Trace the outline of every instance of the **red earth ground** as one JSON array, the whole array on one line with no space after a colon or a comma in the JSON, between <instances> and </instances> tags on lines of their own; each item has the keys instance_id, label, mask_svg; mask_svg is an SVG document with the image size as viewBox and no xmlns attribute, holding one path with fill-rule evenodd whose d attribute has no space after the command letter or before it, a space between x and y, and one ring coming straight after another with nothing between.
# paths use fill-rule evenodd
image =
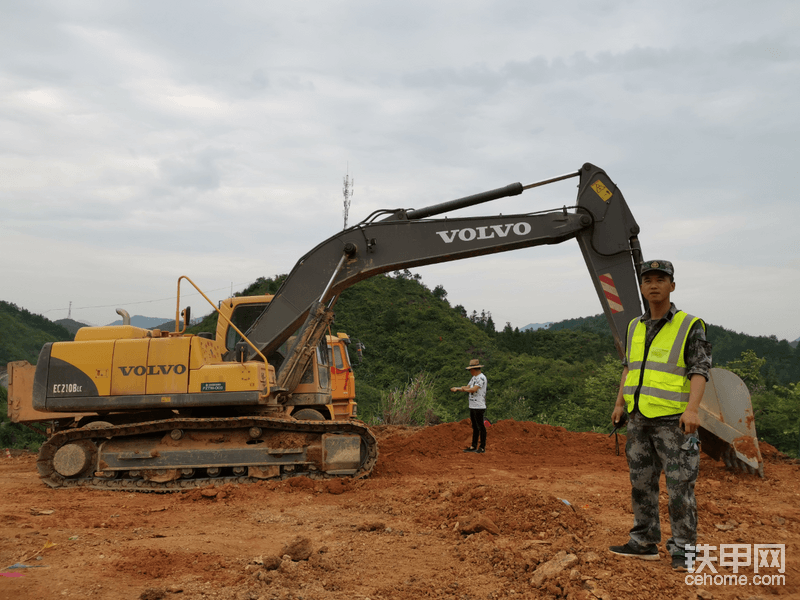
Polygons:
<instances>
[{"instance_id":1,"label":"red earth ground","mask_svg":"<svg viewBox=\"0 0 800 600\"><path fill-rule=\"evenodd\" d=\"M172 600L371 599L453 598L462 599L529 598L611 599L694 598L737 599L800 598L800 466L764 444L765 477L732 473L704 455L698 482L699 542L703 544L785 544L785 571L762 565L759 573L774 579L770 585L753 585L754 567L740 567L735 585L710 575L699 585L672 570L662 544L660 561L643 561L610 554L607 546L624 543L632 521L626 460L615 452L615 439L602 434L576 433L528 422L502 421L490 426L488 451L481 455L461 452L472 432L467 421L422 428L376 427L381 456L371 476L367 479L315 481L304 478L166 494L49 489L38 478L33 454L0 455L0 598L19 600L79 598ZM662 492L662 524L665 541L670 532ZM716 567L720 575L733 575L732 567ZM18 562L32 568L7 569Z\"/></svg>"}]
</instances>

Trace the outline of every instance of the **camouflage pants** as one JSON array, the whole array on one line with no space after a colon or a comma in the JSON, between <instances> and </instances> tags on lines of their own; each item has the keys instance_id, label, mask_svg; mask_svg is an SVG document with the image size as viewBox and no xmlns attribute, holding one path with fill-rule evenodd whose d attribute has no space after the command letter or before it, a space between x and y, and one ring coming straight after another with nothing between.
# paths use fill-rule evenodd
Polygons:
<instances>
[{"instance_id":1,"label":"camouflage pants","mask_svg":"<svg viewBox=\"0 0 800 600\"><path fill-rule=\"evenodd\" d=\"M662 470L665 474L668 497L668 507L672 536L666 543L667 551L672 555L683 555L685 546L696 544L697 512L694 490L699 468L699 447L679 428L677 418L666 422L650 421L636 413L631 416L627 428L626 454L629 466L632 489L631 493L634 524L630 532L630 539L641 547L661 543L661 533L659 507L659 481Z\"/></svg>"}]
</instances>

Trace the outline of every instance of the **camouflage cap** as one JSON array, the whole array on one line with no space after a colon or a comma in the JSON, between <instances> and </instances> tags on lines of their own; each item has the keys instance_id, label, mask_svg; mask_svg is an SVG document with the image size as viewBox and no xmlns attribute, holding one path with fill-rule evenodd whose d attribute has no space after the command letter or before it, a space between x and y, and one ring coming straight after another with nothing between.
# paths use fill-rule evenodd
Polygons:
<instances>
[{"instance_id":1,"label":"camouflage cap","mask_svg":"<svg viewBox=\"0 0 800 600\"><path fill-rule=\"evenodd\" d=\"M660 271L674 277L674 268L671 262L663 260L654 260L652 261L644 261L642 265L641 275L651 271Z\"/></svg>"}]
</instances>

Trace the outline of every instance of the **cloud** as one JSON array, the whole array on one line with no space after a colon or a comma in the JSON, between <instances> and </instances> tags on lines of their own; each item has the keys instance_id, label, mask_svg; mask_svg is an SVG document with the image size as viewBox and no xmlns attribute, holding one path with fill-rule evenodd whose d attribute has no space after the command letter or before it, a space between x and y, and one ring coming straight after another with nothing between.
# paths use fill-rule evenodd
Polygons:
<instances>
[{"instance_id":1,"label":"cloud","mask_svg":"<svg viewBox=\"0 0 800 600\"><path fill-rule=\"evenodd\" d=\"M167 185L208 190L218 189L220 182L220 173L216 166L214 157L208 153L201 153L193 157L186 158L172 157L162 159L159 163L159 173Z\"/></svg>"},{"instance_id":2,"label":"cloud","mask_svg":"<svg viewBox=\"0 0 800 600\"><path fill-rule=\"evenodd\" d=\"M646 254L675 258L688 278L727 272L733 266L764 270L754 278L778 296L800 293L800 282L773 266L797 264L798 251L786 218L796 205L793 175L800 123L794 108L800 79L800 45L795 41L800 9L790 2L668 3L578 0L545 5L517 0L382 4L352 0L339 3L203 3L18 3L4 10L4 35L0 37L0 237L5 256L29 247L35 276L17 269L5 288L28 310L48 310L47 293L34 279L58 278L59 290L83 307L117 301L106 290L124 290L123 298L161 297L185 271L214 287L289 271L298 258L342 227L341 182L347 167L356 182L349 222L357 222L378 208L422 207L519 181L526 183L578 169L587 160L604 168L624 193L642 229L641 242ZM577 249L565 244L421 269L430 287L440 283L469 310L491 309L497 322L518 324L595 314L599 306ZM562 182L457 213L463 215L526 213L575 203L575 182ZM757 318L734 304L722 325L770 334L800 326L797 316ZM476 292L471 278L473 267L490 284Z\"/></svg>"}]
</instances>

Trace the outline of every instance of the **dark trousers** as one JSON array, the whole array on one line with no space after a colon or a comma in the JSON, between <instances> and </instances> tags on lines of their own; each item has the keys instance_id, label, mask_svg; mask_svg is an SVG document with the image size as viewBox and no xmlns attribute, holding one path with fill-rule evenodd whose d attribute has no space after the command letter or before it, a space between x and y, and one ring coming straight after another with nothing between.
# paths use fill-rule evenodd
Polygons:
<instances>
[{"instance_id":1,"label":"dark trousers","mask_svg":"<svg viewBox=\"0 0 800 600\"><path fill-rule=\"evenodd\" d=\"M647 547L660 542L661 536L659 502L659 483L661 472L665 473L669 514L672 536L666 543L667 550L672 556L685 554L685 545L695 545L697 537L697 510L694 490L699 468L699 451L696 444L689 443L690 436L683 433L679 427L677 420L668 423L648 422L637 412L628 420L626 452L630 471L632 506L634 517L634 525L630 532L631 539L639 546Z\"/></svg>"},{"instance_id":2,"label":"dark trousers","mask_svg":"<svg viewBox=\"0 0 800 600\"><path fill-rule=\"evenodd\" d=\"M484 420L485 409L470 409L470 416L473 433L471 446L474 448L478 446L478 442L480 438L480 448L485 448L486 442L486 430Z\"/></svg>"}]
</instances>

